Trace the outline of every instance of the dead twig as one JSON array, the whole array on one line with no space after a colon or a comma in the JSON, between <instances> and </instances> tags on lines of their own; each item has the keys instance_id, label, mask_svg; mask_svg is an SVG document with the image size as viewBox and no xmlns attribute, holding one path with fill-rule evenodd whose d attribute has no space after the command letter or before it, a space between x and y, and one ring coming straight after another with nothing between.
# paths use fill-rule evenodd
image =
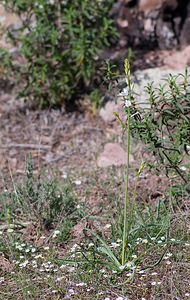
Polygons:
<instances>
[{"instance_id":1,"label":"dead twig","mask_svg":"<svg viewBox=\"0 0 190 300\"><path fill-rule=\"evenodd\" d=\"M49 149L47 150L51 149L51 146L47 145L43 145L29 144L21 144L11 143L13 144L1 145L0 144L0 148L6 149L7 148L26 148L41 149Z\"/></svg>"}]
</instances>

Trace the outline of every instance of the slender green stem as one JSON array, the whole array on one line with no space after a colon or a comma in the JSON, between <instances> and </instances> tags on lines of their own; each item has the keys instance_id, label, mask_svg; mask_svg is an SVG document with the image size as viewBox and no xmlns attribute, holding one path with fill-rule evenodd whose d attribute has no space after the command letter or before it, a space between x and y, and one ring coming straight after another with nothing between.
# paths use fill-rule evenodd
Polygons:
<instances>
[{"instance_id":1,"label":"slender green stem","mask_svg":"<svg viewBox=\"0 0 190 300\"><path fill-rule=\"evenodd\" d=\"M125 191L124 208L124 220L123 237L122 254L122 265L126 264L125 263L126 246L126 242L127 218L127 213L128 195L128 185L129 165L129 161L130 143L130 107L128 107L128 111L127 130L127 159L126 176L126 187Z\"/></svg>"},{"instance_id":2,"label":"slender green stem","mask_svg":"<svg viewBox=\"0 0 190 300\"><path fill-rule=\"evenodd\" d=\"M142 173L145 163L144 160L141 164L141 166L138 172L138 173L135 184L133 195L132 202L130 206L129 219L127 228L126 241L126 246L128 243L129 237L129 233L131 228L133 215L135 201L136 193L137 186L140 174Z\"/></svg>"}]
</instances>

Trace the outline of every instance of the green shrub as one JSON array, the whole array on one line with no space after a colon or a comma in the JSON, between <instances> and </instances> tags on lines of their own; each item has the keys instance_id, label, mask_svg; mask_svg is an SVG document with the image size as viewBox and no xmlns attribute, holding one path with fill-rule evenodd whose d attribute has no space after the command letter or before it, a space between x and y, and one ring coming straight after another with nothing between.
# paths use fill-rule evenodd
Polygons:
<instances>
[{"instance_id":1,"label":"green shrub","mask_svg":"<svg viewBox=\"0 0 190 300\"><path fill-rule=\"evenodd\" d=\"M173 172L181 177L185 184L186 188L190 191L189 181L190 173L189 154L190 156L190 87L188 70L186 69L185 74L179 74L176 76L169 75L168 79L164 79L166 83L158 88L153 88L153 82L149 84L146 88L149 97L148 102L149 106L145 108L139 107L137 103L133 102L133 115L131 127L134 136L140 139L147 146L145 151L150 150L155 157L154 166L160 169L165 169L167 174Z\"/></svg>"},{"instance_id":2,"label":"green shrub","mask_svg":"<svg viewBox=\"0 0 190 300\"><path fill-rule=\"evenodd\" d=\"M19 48L21 57L24 58L23 63L12 68L12 71L18 74L19 96L23 97L27 100L33 101L41 106L65 104L72 98L84 91L92 88L96 71L96 58L100 53L104 46L109 46L109 38L113 39L117 37L116 30L113 25L113 21L108 16L114 0L93 0L77 0L79 1L67 0L63 1L57 0L4 0L6 9L19 15L22 21L22 27L15 29L9 29L7 35L10 42Z\"/></svg>"}]
</instances>

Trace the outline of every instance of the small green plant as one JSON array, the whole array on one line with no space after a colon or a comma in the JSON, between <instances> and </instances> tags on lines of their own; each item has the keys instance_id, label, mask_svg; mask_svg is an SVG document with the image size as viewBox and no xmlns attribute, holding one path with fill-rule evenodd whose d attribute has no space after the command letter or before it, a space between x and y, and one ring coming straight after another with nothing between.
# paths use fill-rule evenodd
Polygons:
<instances>
[{"instance_id":1,"label":"small green plant","mask_svg":"<svg viewBox=\"0 0 190 300\"><path fill-rule=\"evenodd\" d=\"M134 262L129 261L130 257L129 253L132 253L129 249L129 235L130 237L133 221L133 214L136 194L136 190L139 177L142 172L145 163L143 162L139 170L135 185L132 201L129 201L128 193L129 183L129 163L130 141L130 117L131 113L130 110L133 100L132 92L133 86L130 79L130 66L127 58L125 61L125 66L126 82L127 86L119 95L122 99L127 115L127 158L126 175L126 179L125 186L126 184L124 203L124 210L123 217L124 215L122 234L123 232L122 241L122 253L116 255L112 249L100 235L94 232L90 229L86 228L85 231L93 235L99 246L97 249L97 254L98 260L94 259L96 265L96 263L104 264L114 270L118 272L122 272L127 269L133 269L132 277L133 277L135 268L134 267ZM107 72L109 72L108 77L111 76L112 78L112 72L110 67ZM109 61L107 61L107 65L109 68ZM121 124L125 127L125 124ZM118 115L115 113L116 117Z\"/></svg>"},{"instance_id":2,"label":"small green plant","mask_svg":"<svg viewBox=\"0 0 190 300\"><path fill-rule=\"evenodd\" d=\"M22 60L22 64L13 67L12 71L18 74L19 96L23 97L27 100L32 100L40 106L66 104L69 100L82 92L92 89L95 73L97 76L96 65L96 60L104 46L109 46L109 38L117 38L117 33L109 14L111 8L114 1L85 0L73 1L68 0L64 1L56 0L37 0L33 1L23 0L4 0L6 9L17 14L20 18L22 22L22 27L8 30L7 39L19 49Z\"/></svg>"},{"instance_id":3,"label":"small green plant","mask_svg":"<svg viewBox=\"0 0 190 300\"><path fill-rule=\"evenodd\" d=\"M56 179L48 179L44 176L40 174L38 176L34 176L33 169L32 158L30 154L26 164L26 171L25 177L22 183L16 183L12 177L13 190L10 190L4 183L4 191L0 195L0 199L4 207L3 211L1 213L1 218L5 220L8 224L13 221L16 215L19 218L28 215L31 220L38 221L41 225L42 228L51 229L59 226L62 241L70 239L70 231L80 217L76 210L77 200L73 192L73 185L69 179L64 183L63 187L57 185Z\"/></svg>"}]
</instances>

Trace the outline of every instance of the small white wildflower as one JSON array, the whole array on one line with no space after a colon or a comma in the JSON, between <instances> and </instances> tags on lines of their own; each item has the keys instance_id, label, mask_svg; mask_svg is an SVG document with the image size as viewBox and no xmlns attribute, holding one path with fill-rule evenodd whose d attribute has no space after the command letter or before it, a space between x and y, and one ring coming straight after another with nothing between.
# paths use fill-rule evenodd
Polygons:
<instances>
[{"instance_id":1,"label":"small white wildflower","mask_svg":"<svg viewBox=\"0 0 190 300\"><path fill-rule=\"evenodd\" d=\"M171 263L169 260L167 262L166 260L166 264L170 265Z\"/></svg>"},{"instance_id":2,"label":"small white wildflower","mask_svg":"<svg viewBox=\"0 0 190 300\"><path fill-rule=\"evenodd\" d=\"M156 237L151 237L151 241L152 239L153 241L156 240Z\"/></svg>"},{"instance_id":3,"label":"small white wildflower","mask_svg":"<svg viewBox=\"0 0 190 300\"><path fill-rule=\"evenodd\" d=\"M153 276L157 275L157 272L154 272L150 274Z\"/></svg>"},{"instance_id":4,"label":"small white wildflower","mask_svg":"<svg viewBox=\"0 0 190 300\"><path fill-rule=\"evenodd\" d=\"M131 101L127 100L126 99L124 103L125 107L130 107L131 105Z\"/></svg>"},{"instance_id":5,"label":"small white wildflower","mask_svg":"<svg viewBox=\"0 0 190 300\"><path fill-rule=\"evenodd\" d=\"M159 239L158 244L161 244L162 242L162 240L160 240Z\"/></svg>"},{"instance_id":6,"label":"small white wildflower","mask_svg":"<svg viewBox=\"0 0 190 300\"><path fill-rule=\"evenodd\" d=\"M190 246L190 243L185 243L185 246Z\"/></svg>"},{"instance_id":7,"label":"small white wildflower","mask_svg":"<svg viewBox=\"0 0 190 300\"><path fill-rule=\"evenodd\" d=\"M78 209L82 208L81 207L81 205L79 204L75 207Z\"/></svg>"},{"instance_id":8,"label":"small white wildflower","mask_svg":"<svg viewBox=\"0 0 190 300\"><path fill-rule=\"evenodd\" d=\"M64 173L61 177L65 179L68 177L66 173Z\"/></svg>"},{"instance_id":9,"label":"small white wildflower","mask_svg":"<svg viewBox=\"0 0 190 300\"><path fill-rule=\"evenodd\" d=\"M122 240L118 238L116 242L119 243L123 242L122 241Z\"/></svg>"},{"instance_id":10,"label":"small white wildflower","mask_svg":"<svg viewBox=\"0 0 190 300\"><path fill-rule=\"evenodd\" d=\"M46 237L45 236L41 236L40 239L46 239Z\"/></svg>"},{"instance_id":11,"label":"small white wildflower","mask_svg":"<svg viewBox=\"0 0 190 300\"><path fill-rule=\"evenodd\" d=\"M12 233L14 230L11 228L7 229L8 234L9 233Z\"/></svg>"},{"instance_id":12,"label":"small white wildflower","mask_svg":"<svg viewBox=\"0 0 190 300\"><path fill-rule=\"evenodd\" d=\"M111 247L115 248L120 246L120 244L113 242L112 242L110 247Z\"/></svg>"},{"instance_id":13,"label":"small white wildflower","mask_svg":"<svg viewBox=\"0 0 190 300\"><path fill-rule=\"evenodd\" d=\"M141 300L146 300L146 298L142 297Z\"/></svg>"},{"instance_id":14,"label":"small white wildflower","mask_svg":"<svg viewBox=\"0 0 190 300\"><path fill-rule=\"evenodd\" d=\"M60 281L64 278L62 277L57 277L56 280L58 281Z\"/></svg>"},{"instance_id":15,"label":"small white wildflower","mask_svg":"<svg viewBox=\"0 0 190 300\"><path fill-rule=\"evenodd\" d=\"M49 246L46 246L45 248L44 246L44 250L49 250Z\"/></svg>"},{"instance_id":16,"label":"small white wildflower","mask_svg":"<svg viewBox=\"0 0 190 300\"><path fill-rule=\"evenodd\" d=\"M67 266L63 264L60 266L60 270L61 269L66 267Z\"/></svg>"},{"instance_id":17,"label":"small white wildflower","mask_svg":"<svg viewBox=\"0 0 190 300\"><path fill-rule=\"evenodd\" d=\"M30 252L30 249L28 248L26 249L25 250L26 253Z\"/></svg>"},{"instance_id":18,"label":"small white wildflower","mask_svg":"<svg viewBox=\"0 0 190 300\"><path fill-rule=\"evenodd\" d=\"M104 298L104 300L111 300L109 299L111 298L108 297Z\"/></svg>"},{"instance_id":19,"label":"small white wildflower","mask_svg":"<svg viewBox=\"0 0 190 300\"><path fill-rule=\"evenodd\" d=\"M44 257L40 254L39 254L34 257L35 259L42 258Z\"/></svg>"},{"instance_id":20,"label":"small white wildflower","mask_svg":"<svg viewBox=\"0 0 190 300\"><path fill-rule=\"evenodd\" d=\"M101 273L105 273L107 271L105 269L101 269L99 270Z\"/></svg>"},{"instance_id":21,"label":"small white wildflower","mask_svg":"<svg viewBox=\"0 0 190 300\"><path fill-rule=\"evenodd\" d=\"M121 297L117 297L116 300L123 300L125 298Z\"/></svg>"},{"instance_id":22,"label":"small white wildflower","mask_svg":"<svg viewBox=\"0 0 190 300\"><path fill-rule=\"evenodd\" d=\"M52 238L56 238L59 233L60 235L60 231L59 230L55 230L52 236Z\"/></svg>"},{"instance_id":23,"label":"small white wildflower","mask_svg":"<svg viewBox=\"0 0 190 300\"><path fill-rule=\"evenodd\" d=\"M89 246L89 248L94 246L94 243L90 242L92 243L89 243L88 248Z\"/></svg>"},{"instance_id":24,"label":"small white wildflower","mask_svg":"<svg viewBox=\"0 0 190 300\"><path fill-rule=\"evenodd\" d=\"M79 247L78 244L75 244L71 247L70 252L75 252L78 247Z\"/></svg>"},{"instance_id":25,"label":"small white wildflower","mask_svg":"<svg viewBox=\"0 0 190 300\"><path fill-rule=\"evenodd\" d=\"M141 274L145 273L145 271L143 270L139 270L138 273Z\"/></svg>"},{"instance_id":26,"label":"small white wildflower","mask_svg":"<svg viewBox=\"0 0 190 300\"><path fill-rule=\"evenodd\" d=\"M32 264L37 264L37 262L38 261L34 260L33 259Z\"/></svg>"},{"instance_id":27,"label":"small white wildflower","mask_svg":"<svg viewBox=\"0 0 190 300\"><path fill-rule=\"evenodd\" d=\"M152 283L151 281L151 285L154 286L157 284L154 280Z\"/></svg>"},{"instance_id":28,"label":"small white wildflower","mask_svg":"<svg viewBox=\"0 0 190 300\"><path fill-rule=\"evenodd\" d=\"M137 255L132 255L132 258L135 259L137 258Z\"/></svg>"},{"instance_id":29,"label":"small white wildflower","mask_svg":"<svg viewBox=\"0 0 190 300\"><path fill-rule=\"evenodd\" d=\"M121 270L124 270L126 268L124 267L126 266L123 265L119 266L120 271Z\"/></svg>"},{"instance_id":30,"label":"small white wildflower","mask_svg":"<svg viewBox=\"0 0 190 300\"><path fill-rule=\"evenodd\" d=\"M57 290L52 290L52 294L53 292L54 294L57 293Z\"/></svg>"},{"instance_id":31,"label":"small white wildflower","mask_svg":"<svg viewBox=\"0 0 190 300\"><path fill-rule=\"evenodd\" d=\"M148 243L148 240L147 239L143 239L142 242L142 243L146 243L144 244Z\"/></svg>"},{"instance_id":32,"label":"small white wildflower","mask_svg":"<svg viewBox=\"0 0 190 300\"><path fill-rule=\"evenodd\" d=\"M69 289L68 292L70 295L74 294L75 293L73 289Z\"/></svg>"},{"instance_id":33,"label":"small white wildflower","mask_svg":"<svg viewBox=\"0 0 190 300\"><path fill-rule=\"evenodd\" d=\"M32 248L31 251L33 253L37 250L34 248Z\"/></svg>"},{"instance_id":34,"label":"small white wildflower","mask_svg":"<svg viewBox=\"0 0 190 300\"><path fill-rule=\"evenodd\" d=\"M183 171L186 171L188 169L184 166L182 166L179 168Z\"/></svg>"},{"instance_id":35,"label":"small white wildflower","mask_svg":"<svg viewBox=\"0 0 190 300\"><path fill-rule=\"evenodd\" d=\"M76 286L86 286L87 284L83 282L76 284Z\"/></svg>"},{"instance_id":36,"label":"small white wildflower","mask_svg":"<svg viewBox=\"0 0 190 300\"><path fill-rule=\"evenodd\" d=\"M0 235L4 234L3 233L3 231L0 231Z\"/></svg>"},{"instance_id":37,"label":"small white wildflower","mask_svg":"<svg viewBox=\"0 0 190 300\"><path fill-rule=\"evenodd\" d=\"M133 274L131 273L127 273L126 276L129 277Z\"/></svg>"},{"instance_id":38,"label":"small white wildflower","mask_svg":"<svg viewBox=\"0 0 190 300\"><path fill-rule=\"evenodd\" d=\"M161 281L158 281L157 284L160 285L161 285Z\"/></svg>"},{"instance_id":39,"label":"small white wildflower","mask_svg":"<svg viewBox=\"0 0 190 300\"><path fill-rule=\"evenodd\" d=\"M132 262L129 262L125 264L126 267L131 268L133 264Z\"/></svg>"},{"instance_id":40,"label":"small white wildflower","mask_svg":"<svg viewBox=\"0 0 190 300\"><path fill-rule=\"evenodd\" d=\"M173 238L171 238L170 241L175 242L175 239Z\"/></svg>"},{"instance_id":41,"label":"small white wildflower","mask_svg":"<svg viewBox=\"0 0 190 300\"><path fill-rule=\"evenodd\" d=\"M73 182L77 185L81 185L82 181L81 183L81 180L76 180Z\"/></svg>"},{"instance_id":42,"label":"small white wildflower","mask_svg":"<svg viewBox=\"0 0 190 300\"><path fill-rule=\"evenodd\" d=\"M163 235L160 239L163 241L164 239L165 241L165 237Z\"/></svg>"},{"instance_id":43,"label":"small white wildflower","mask_svg":"<svg viewBox=\"0 0 190 300\"><path fill-rule=\"evenodd\" d=\"M109 229L111 226L111 224L106 224L104 227L104 229Z\"/></svg>"},{"instance_id":44,"label":"small white wildflower","mask_svg":"<svg viewBox=\"0 0 190 300\"><path fill-rule=\"evenodd\" d=\"M0 277L0 283L4 282L5 280L5 278L4 277Z\"/></svg>"},{"instance_id":45,"label":"small white wildflower","mask_svg":"<svg viewBox=\"0 0 190 300\"><path fill-rule=\"evenodd\" d=\"M190 296L190 293L185 293L185 296L188 297Z\"/></svg>"},{"instance_id":46,"label":"small white wildflower","mask_svg":"<svg viewBox=\"0 0 190 300\"><path fill-rule=\"evenodd\" d=\"M54 0L49 0L49 3L52 5L54 5L55 1L54 3Z\"/></svg>"}]
</instances>

